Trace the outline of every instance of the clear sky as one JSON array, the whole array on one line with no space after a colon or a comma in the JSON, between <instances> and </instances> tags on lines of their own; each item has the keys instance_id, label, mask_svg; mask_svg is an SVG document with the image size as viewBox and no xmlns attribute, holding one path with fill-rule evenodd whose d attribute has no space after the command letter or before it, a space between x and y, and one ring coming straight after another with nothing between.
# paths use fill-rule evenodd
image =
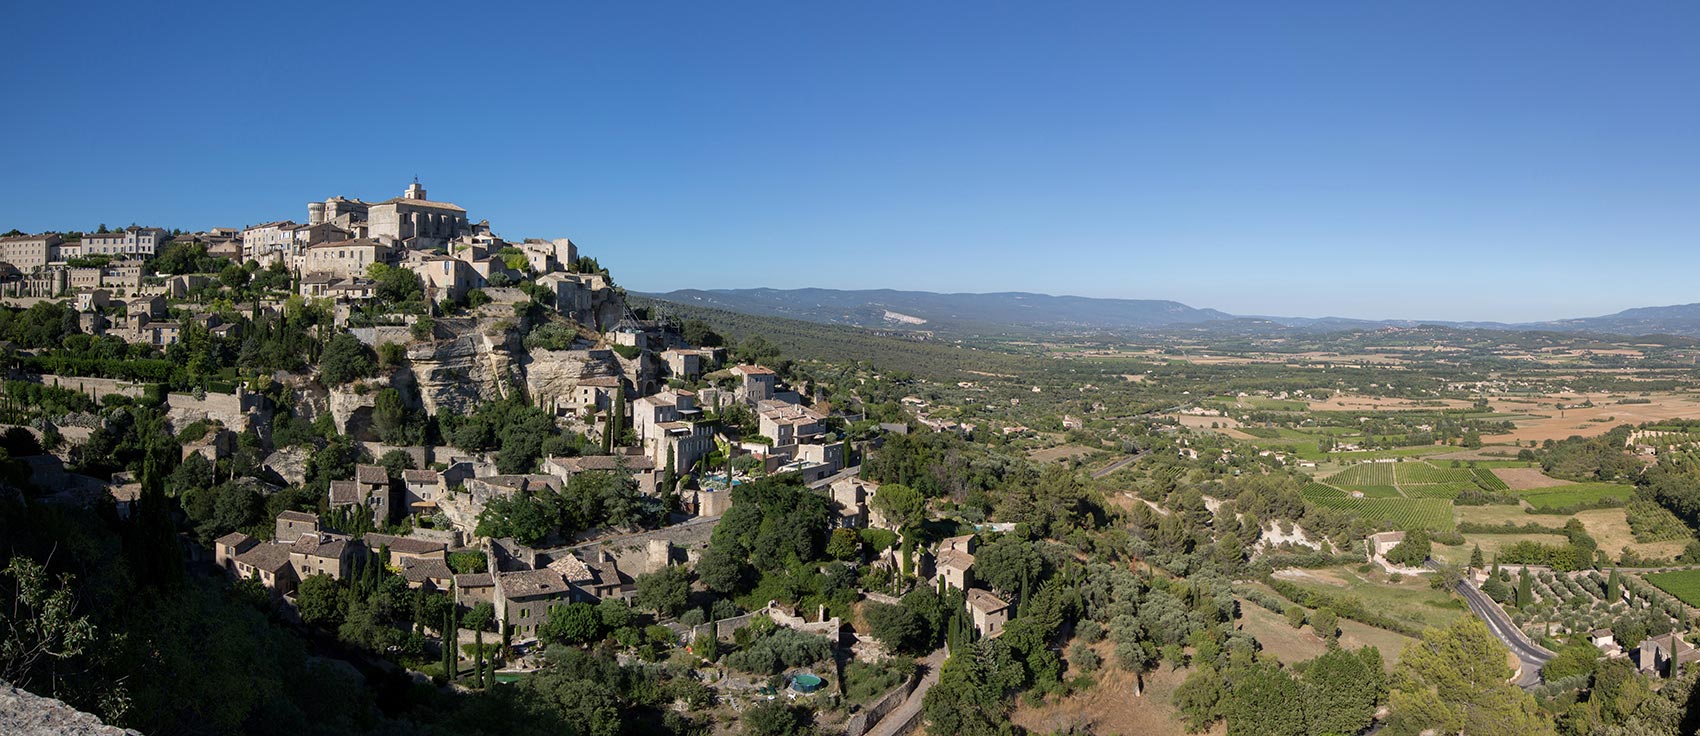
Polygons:
<instances>
[{"instance_id":1,"label":"clear sky","mask_svg":"<svg viewBox=\"0 0 1700 736\"><path fill-rule=\"evenodd\" d=\"M509 238L570 236L630 288L818 287L1039 292L1174 300L1243 314L1517 320L1585 316L1700 297L1700 3L1360 2L1335 3L734 2L550 3L516 10L503 3L18 3L8 8L0 76L0 229L80 229L134 223L198 229L305 217L305 202L337 194L373 200L396 196L416 174L434 198L459 204Z\"/></svg>"}]
</instances>

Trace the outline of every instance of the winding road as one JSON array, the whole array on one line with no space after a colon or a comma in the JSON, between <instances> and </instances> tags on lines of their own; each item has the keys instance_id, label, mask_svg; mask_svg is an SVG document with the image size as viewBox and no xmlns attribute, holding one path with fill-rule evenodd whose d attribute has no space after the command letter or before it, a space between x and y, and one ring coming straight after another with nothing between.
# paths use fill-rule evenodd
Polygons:
<instances>
[{"instance_id":1,"label":"winding road","mask_svg":"<svg viewBox=\"0 0 1700 736\"><path fill-rule=\"evenodd\" d=\"M1523 665L1515 683L1526 690L1541 684L1541 668L1554 657L1554 653L1534 643L1518 628L1500 606L1479 590L1473 583L1466 579L1459 582L1454 590L1464 597L1470 609L1485 622L1490 631L1516 655Z\"/></svg>"}]
</instances>

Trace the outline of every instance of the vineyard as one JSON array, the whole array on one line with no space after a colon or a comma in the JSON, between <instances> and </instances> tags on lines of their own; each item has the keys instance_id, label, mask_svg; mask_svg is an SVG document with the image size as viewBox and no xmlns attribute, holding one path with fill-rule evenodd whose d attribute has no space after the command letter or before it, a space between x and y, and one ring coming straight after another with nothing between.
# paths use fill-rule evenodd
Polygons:
<instances>
[{"instance_id":1,"label":"vineyard","mask_svg":"<svg viewBox=\"0 0 1700 736\"><path fill-rule=\"evenodd\" d=\"M1349 511L1369 521L1388 521L1397 529L1406 530L1423 529L1445 531L1454 530L1453 507L1449 501L1442 499L1372 498L1354 498L1343 494L1335 497L1305 496L1314 503L1321 506Z\"/></svg>"},{"instance_id":2,"label":"vineyard","mask_svg":"<svg viewBox=\"0 0 1700 736\"><path fill-rule=\"evenodd\" d=\"M1425 462L1397 463L1395 472L1399 485L1420 484L1450 484L1461 483L1468 484L1473 482L1474 476L1471 469L1438 467Z\"/></svg>"},{"instance_id":3,"label":"vineyard","mask_svg":"<svg viewBox=\"0 0 1700 736\"><path fill-rule=\"evenodd\" d=\"M1645 576L1647 581L1667 593L1690 605L1700 607L1700 570L1686 570L1682 571L1653 573Z\"/></svg>"},{"instance_id":4,"label":"vineyard","mask_svg":"<svg viewBox=\"0 0 1700 736\"><path fill-rule=\"evenodd\" d=\"M1326 478L1330 484L1338 486L1351 486L1355 487L1372 486L1392 487L1396 485L1394 463L1363 463L1349 467Z\"/></svg>"}]
</instances>

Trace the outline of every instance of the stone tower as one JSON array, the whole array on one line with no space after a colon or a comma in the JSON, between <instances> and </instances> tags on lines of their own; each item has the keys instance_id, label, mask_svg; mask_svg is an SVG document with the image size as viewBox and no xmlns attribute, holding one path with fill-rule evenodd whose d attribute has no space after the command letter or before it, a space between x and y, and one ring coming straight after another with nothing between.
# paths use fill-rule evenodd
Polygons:
<instances>
[{"instance_id":1,"label":"stone tower","mask_svg":"<svg viewBox=\"0 0 1700 736\"><path fill-rule=\"evenodd\" d=\"M403 197L411 200L427 200L426 190L421 186L416 177L413 182L407 189Z\"/></svg>"}]
</instances>

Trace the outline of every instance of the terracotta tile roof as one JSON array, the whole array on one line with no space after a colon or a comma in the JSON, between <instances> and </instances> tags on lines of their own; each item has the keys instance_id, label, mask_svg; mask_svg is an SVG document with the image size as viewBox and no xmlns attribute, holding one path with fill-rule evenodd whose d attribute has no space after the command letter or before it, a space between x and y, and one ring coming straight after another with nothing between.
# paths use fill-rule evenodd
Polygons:
<instances>
[{"instance_id":1,"label":"terracotta tile roof","mask_svg":"<svg viewBox=\"0 0 1700 736\"><path fill-rule=\"evenodd\" d=\"M498 586L506 597L513 598L547 595L566 595L570 589L557 571L546 569L498 573L496 577Z\"/></svg>"},{"instance_id":2,"label":"terracotta tile roof","mask_svg":"<svg viewBox=\"0 0 1700 736\"><path fill-rule=\"evenodd\" d=\"M421 539L374 533L364 534L363 541L368 547L376 551L387 545L392 553L408 555L423 555L446 552L446 545L440 542L434 542Z\"/></svg>"},{"instance_id":3,"label":"terracotta tile roof","mask_svg":"<svg viewBox=\"0 0 1700 736\"><path fill-rule=\"evenodd\" d=\"M255 541L253 537L244 533L238 532L232 532L215 540L215 545L221 545L235 548L239 548L248 543Z\"/></svg>"},{"instance_id":4,"label":"terracotta tile roof","mask_svg":"<svg viewBox=\"0 0 1700 736\"><path fill-rule=\"evenodd\" d=\"M334 558L340 558L346 550L348 542L353 540L350 536L325 532L303 534L294 544L294 553L317 557Z\"/></svg>"},{"instance_id":5,"label":"terracotta tile roof","mask_svg":"<svg viewBox=\"0 0 1700 736\"><path fill-rule=\"evenodd\" d=\"M1008 604L989 592L979 589L969 589L966 594L967 605L984 613L993 613L1008 609Z\"/></svg>"},{"instance_id":6,"label":"terracotta tile roof","mask_svg":"<svg viewBox=\"0 0 1700 736\"><path fill-rule=\"evenodd\" d=\"M273 542L263 542L236 556L237 561L263 571L275 573L284 568L289 566L290 545Z\"/></svg>"},{"instance_id":7,"label":"terracotta tile roof","mask_svg":"<svg viewBox=\"0 0 1700 736\"><path fill-rule=\"evenodd\" d=\"M575 556L568 555L549 563L548 568L560 574L564 580L570 583L585 583L595 579L595 575L587 564Z\"/></svg>"},{"instance_id":8,"label":"terracotta tile roof","mask_svg":"<svg viewBox=\"0 0 1700 736\"><path fill-rule=\"evenodd\" d=\"M423 582L427 580L448 580L454 577L453 572L444 561L436 559L417 560L413 559L404 559L402 565L402 575L411 582Z\"/></svg>"},{"instance_id":9,"label":"terracotta tile roof","mask_svg":"<svg viewBox=\"0 0 1700 736\"><path fill-rule=\"evenodd\" d=\"M315 514L292 510L286 510L278 514L277 519L294 522L319 522L319 517Z\"/></svg>"},{"instance_id":10,"label":"terracotta tile roof","mask_svg":"<svg viewBox=\"0 0 1700 736\"><path fill-rule=\"evenodd\" d=\"M947 549L937 554L936 565L939 569L947 568L958 570L968 570L974 563L975 559L973 555L963 552Z\"/></svg>"},{"instance_id":11,"label":"terracotta tile roof","mask_svg":"<svg viewBox=\"0 0 1700 736\"><path fill-rule=\"evenodd\" d=\"M457 588L465 589L472 588L492 587L494 584L493 576L488 572L479 573L459 574L454 576L454 583Z\"/></svg>"},{"instance_id":12,"label":"terracotta tile roof","mask_svg":"<svg viewBox=\"0 0 1700 736\"><path fill-rule=\"evenodd\" d=\"M437 470L404 470L402 476L404 481L410 483L432 483L440 481L441 477Z\"/></svg>"},{"instance_id":13,"label":"terracotta tile roof","mask_svg":"<svg viewBox=\"0 0 1700 736\"><path fill-rule=\"evenodd\" d=\"M387 485L389 481L388 471L383 467L376 465L357 465L355 480L364 484Z\"/></svg>"},{"instance_id":14,"label":"terracotta tile roof","mask_svg":"<svg viewBox=\"0 0 1700 736\"><path fill-rule=\"evenodd\" d=\"M364 490L359 483L352 481L331 481L329 485L329 503L332 507L361 503L364 499Z\"/></svg>"}]
</instances>

